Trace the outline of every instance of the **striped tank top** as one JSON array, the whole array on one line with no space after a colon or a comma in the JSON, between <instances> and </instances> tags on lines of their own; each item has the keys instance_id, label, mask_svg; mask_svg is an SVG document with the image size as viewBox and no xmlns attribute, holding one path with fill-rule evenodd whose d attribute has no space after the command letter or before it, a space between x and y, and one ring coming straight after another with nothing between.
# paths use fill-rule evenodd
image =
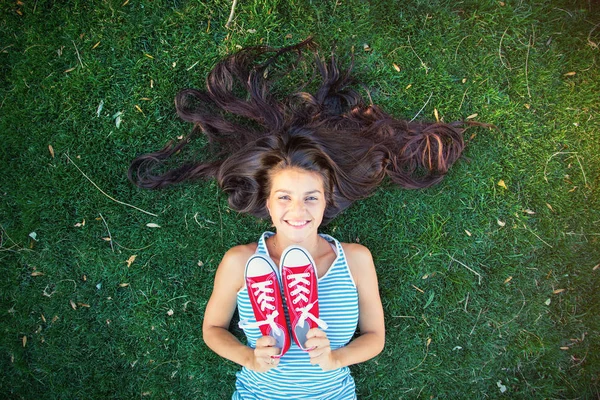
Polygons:
<instances>
[{"instance_id":1,"label":"striped tank top","mask_svg":"<svg viewBox=\"0 0 600 400\"><path fill-rule=\"evenodd\" d=\"M290 337L291 346L287 353L282 356L277 367L263 373L255 372L244 367L237 373L236 390L232 397L234 399L336 399L356 399L355 384L348 367L323 372L319 365L311 365L308 354L300 349ZM325 275L318 280L319 303L319 318L327 323L329 327L325 330L332 350L345 346L352 338L356 330L358 321L358 296L355 284L349 269L341 244L331 236L320 234L336 251L337 257ZM237 293L237 304L240 320L247 319L255 321L246 286ZM259 328L244 328L248 346L254 348L257 340L262 336ZM259 240L256 253L269 256L265 240L275 234L271 232L265 232ZM284 307L289 327L289 317L284 300Z\"/></svg>"}]
</instances>

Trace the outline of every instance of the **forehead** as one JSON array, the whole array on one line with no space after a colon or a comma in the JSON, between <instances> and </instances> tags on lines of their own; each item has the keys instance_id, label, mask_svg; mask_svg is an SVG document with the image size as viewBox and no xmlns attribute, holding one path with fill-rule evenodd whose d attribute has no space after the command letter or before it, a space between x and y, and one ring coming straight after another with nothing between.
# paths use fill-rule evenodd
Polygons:
<instances>
[{"instance_id":1,"label":"forehead","mask_svg":"<svg viewBox=\"0 0 600 400\"><path fill-rule=\"evenodd\" d=\"M282 191L316 191L324 192L324 184L321 175L316 172L303 170L298 168L286 168L274 173L271 177L271 192Z\"/></svg>"}]
</instances>

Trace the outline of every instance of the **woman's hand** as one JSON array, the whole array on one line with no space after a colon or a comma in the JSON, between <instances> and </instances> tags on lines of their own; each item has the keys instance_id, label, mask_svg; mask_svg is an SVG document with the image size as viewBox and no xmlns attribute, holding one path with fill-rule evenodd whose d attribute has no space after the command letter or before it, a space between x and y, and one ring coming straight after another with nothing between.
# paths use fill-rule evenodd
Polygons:
<instances>
[{"instance_id":1,"label":"woman's hand","mask_svg":"<svg viewBox=\"0 0 600 400\"><path fill-rule=\"evenodd\" d=\"M274 338L270 336L263 336L257 340L253 354L253 358L248 366L248 369L258 372L266 372L278 366L279 362L279 358L273 358L281 353L281 350L275 346L276 342Z\"/></svg>"},{"instance_id":2,"label":"woman's hand","mask_svg":"<svg viewBox=\"0 0 600 400\"><path fill-rule=\"evenodd\" d=\"M332 353L329 340L325 332L318 328L313 328L307 332L307 340L305 343L305 347L310 349L308 352L311 364L316 364L320 366L323 371L327 371L336 369L340 367L339 363Z\"/></svg>"}]
</instances>

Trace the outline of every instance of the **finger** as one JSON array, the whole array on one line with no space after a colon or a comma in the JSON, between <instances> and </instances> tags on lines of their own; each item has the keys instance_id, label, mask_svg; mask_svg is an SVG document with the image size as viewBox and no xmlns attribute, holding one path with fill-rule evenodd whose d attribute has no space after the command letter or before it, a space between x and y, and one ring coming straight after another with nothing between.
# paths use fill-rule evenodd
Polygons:
<instances>
[{"instance_id":1,"label":"finger","mask_svg":"<svg viewBox=\"0 0 600 400\"><path fill-rule=\"evenodd\" d=\"M271 336L261 336L256 342L256 347L270 347L275 345L276 343L275 339Z\"/></svg>"},{"instance_id":2,"label":"finger","mask_svg":"<svg viewBox=\"0 0 600 400\"><path fill-rule=\"evenodd\" d=\"M307 338L326 337L326 336L325 332L318 328L313 328L308 331L306 336Z\"/></svg>"}]
</instances>

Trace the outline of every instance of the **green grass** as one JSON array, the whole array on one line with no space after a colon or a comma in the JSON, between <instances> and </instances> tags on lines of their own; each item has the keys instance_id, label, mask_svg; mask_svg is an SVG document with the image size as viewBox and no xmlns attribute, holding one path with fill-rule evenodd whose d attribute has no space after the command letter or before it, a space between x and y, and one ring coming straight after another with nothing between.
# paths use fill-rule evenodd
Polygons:
<instances>
[{"instance_id":1,"label":"green grass","mask_svg":"<svg viewBox=\"0 0 600 400\"><path fill-rule=\"evenodd\" d=\"M600 396L600 298L598 294L600 253L600 72L600 10L597 3L584 1L328 1L239 1L231 30L224 29L231 1L38 1L0 3L0 218L1 234L0 257L0 398L132 399L230 398L238 367L216 356L202 343L200 323L222 253L235 244L254 241L270 224L230 211L215 182L200 182L161 191L143 191L132 186L125 177L128 164L138 154L154 150L191 129L174 115L173 96L183 87L201 87L213 63L241 46L258 44L289 45L314 34L326 55L334 42L343 61L355 49L355 73L374 102L401 118L434 119L434 109L445 122L477 114L477 120L497 125L499 130L470 129L466 154L438 187L412 192L385 185L370 198L357 203L322 230L344 241L358 241L371 249L376 263L387 326L387 344L381 356L352 368L360 399L445 398L591 399ZM151 216L108 199L83 176L74 163L110 196L157 215Z\"/></svg>"}]
</instances>

